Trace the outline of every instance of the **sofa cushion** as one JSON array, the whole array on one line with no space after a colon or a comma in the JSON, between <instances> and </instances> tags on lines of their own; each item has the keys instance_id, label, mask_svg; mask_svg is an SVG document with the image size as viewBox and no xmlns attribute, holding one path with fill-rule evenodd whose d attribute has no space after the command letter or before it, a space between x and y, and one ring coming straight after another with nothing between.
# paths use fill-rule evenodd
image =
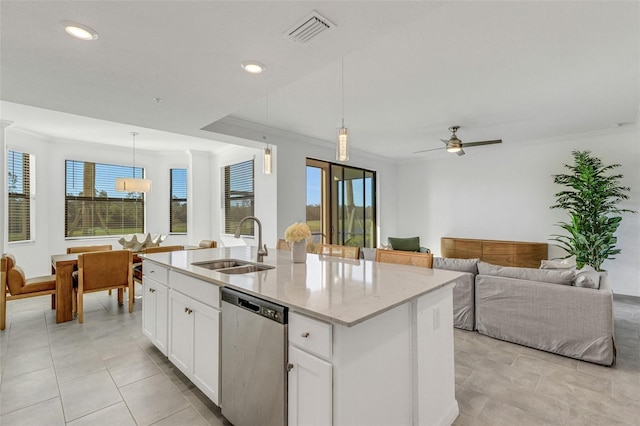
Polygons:
<instances>
[{"instance_id":1,"label":"sofa cushion","mask_svg":"<svg viewBox=\"0 0 640 426\"><path fill-rule=\"evenodd\" d=\"M581 269L576 271L576 273L573 279L572 284L577 287L590 288L595 289L599 289L600 285L600 275L592 266L586 265Z\"/></svg>"},{"instance_id":2,"label":"sofa cushion","mask_svg":"<svg viewBox=\"0 0 640 426\"><path fill-rule=\"evenodd\" d=\"M575 274L573 269L552 270L548 269L525 268L517 267L505 267L484 262L479 260L478 265L479 275L485 275L496 276L533 281L552 283L566 285L572 285L572 280Z\"/></svg>"},{"instance_id":3,"label":"sofa cushion","mask_svg":"<svg viewBox=\"0 0 640 426\"><path fill-rule=\"evenodd\" d=\"M402 238L388 237L388 241L394 250L409 251L414 251L416 252L420 250L420 238L418 237Z\"/></svg>"},{"instance_id":4,"label":"sofa cushion","mask_svg":"<svg viewBox=\"0 0 640 426\"><path fill-rule=\"evenodd\" d=\"M563 262L554 260L542 260L541 263L540 269L550 269L554 270L561 269L565 269L563 270L570 269L574 268L576 267Z\"/></svg>"},{"instance_id":5,"label":"sofa cushion","mask_svg":"<svg viewBox=\"0 0 640 426\"><path fill-rule=\"evenodd\" d=\"M479 259L464 259L454 258L434 257L433 264L433 268L440 269L471 273L477 276L478 272L478 268L477 266Z\"/></svg>"}]
</instances>

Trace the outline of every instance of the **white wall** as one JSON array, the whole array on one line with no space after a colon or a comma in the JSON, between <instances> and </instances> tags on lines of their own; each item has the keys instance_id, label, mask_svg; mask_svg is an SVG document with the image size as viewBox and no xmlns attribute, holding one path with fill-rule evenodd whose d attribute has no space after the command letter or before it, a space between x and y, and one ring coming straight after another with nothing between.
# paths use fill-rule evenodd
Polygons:
<instances>
[{"instance_id":1,"label":"white wall","mask_svg":"<svg viewBox=\"0 0 640 426\"><path fill-rule=\"evenodd\" d=\"M4 251L13 253L27 276L50 274L50 255L64 253L67 247L81 245L111 244L114 249L121 248L117 237L65 240L64 231L65 160L75 160L130 165L131 150L103 145L91 144L75 141L56 139L28 134L19 129L19 122L5 130L5 141L7 149L20 151L35 155L36 171L36 206L35 241L31 242L5 243ZM146 212L145 225L147 232L164 234L168 236L164 244L188 244L187 235L169 235L169 168L175 167L187 168L188 164L187 152L181 152L164 155L146 151L136 150L136 164L145 168L148 178L152 180L152 192L146 194ZM2 193L6 195L6 188Z\"/></svg>"},{"instance_id":2,"label":"white wall","mask_svg":"<svg viewBox=\"0 0 640 426\"><path fill-rule=\"evenodd\" d=\"M555 203L554 194L563 188L553 183L552 175L566 172L563 164L572 164L571 150L590 150L606 164L618 163L623 166L617 170L625 176L622 184L631 188L631 199L620 206L640 212L640 132L637 124L588 134L511 144L507 142L500 146L469 148L466 155L461 157L445 153L435 153L422 159L402 164L398 169L398 218L398 236L420 236L422 245L429 246L436 255L440 255L440 238L444 236L474 238L548 242L551 234L563 232L555 223L568 220L563 211L548 208ZM617 233L618 246L623 252L614 260L605 261L603 268L608 270L614 293L640 296L640 214L624 215ZM562 256L562 251L554 246L550 251L551 256Z\"/></svg>"},{"instance_id":3,"label":"white wall","mask_svg":"<svg viewBox=\"0 0 640 426\"><path fill-rule=\"evenodd\" d=\"M244 238L240 241L234 241L233 235L221 235L221 228L222 208L221 201L222 197L221 192L220 169L226 166L254 159L254 192L255 196L254 214L262 223L263 243L270 247L275 247L278 238L277 229L277 208L276 201L278 197L277 178L277 169L270 175L263 174L263 149L238 146L234 146L218 154L212 159L211 166L212 174L211 178L212 198L212 211L214 219L212 223L212 234L222 245L243 244L258 246L257 226L255 238Z\"/></svg>"}]
</instances>

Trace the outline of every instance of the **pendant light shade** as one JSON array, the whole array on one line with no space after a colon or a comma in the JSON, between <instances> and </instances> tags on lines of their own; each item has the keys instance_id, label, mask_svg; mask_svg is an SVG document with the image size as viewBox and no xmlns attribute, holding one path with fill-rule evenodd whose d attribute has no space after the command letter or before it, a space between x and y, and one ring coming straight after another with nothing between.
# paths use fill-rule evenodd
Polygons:
<instances>
[{"instance_id":1,"label":"pendant light shade","mask_svg":"<svg viewBox=\"0 0 640 426\"><path fill-rule=\"evenodd\" d=\"M342 126L343 127L339 128L339 133L337 147L336 157L338 161L348 161L349 159L348 133L348 129L344 126L344 122Z\"/></svg>"},{"instance_id":2,"label":"pendant light shade","mask_svg":"<svg viewBox=\"0 0 640 426\"><path fill-rule=\"evenodd\" d=\"M133 132L131 134L133 138L133 154L132 177L117 178L115 184L116 191L121 192L140 192L142 193L151 192L151 180L142 178L135 178L135 139L138 134L139 133Z\"/></svg>"},{"instance_id":3,"label":"pendant light shade","mask_svg":"<svg viewBox=\"0 0 640 426\"><path fill-rule=\"evenodd\" d=\"M342 71L341 83L342 91L342 124L340 128L338 134L338 139L336 151L336 157L337 161L344 162L349 160L348 131L344 124L344 61L342 58L342 63L341 67Z\"/></svg>"},{"instance_id":4,"label":"pendant light shade","mask_svg":"<svg viewBox=\"0 0 640 426\"><path fill-rule=\"evenodd\" d=\"M267 145L264 149L263 164L263 173L269 176L272 172L272 152L271 147Z\"/></svg>"}]
</instances>

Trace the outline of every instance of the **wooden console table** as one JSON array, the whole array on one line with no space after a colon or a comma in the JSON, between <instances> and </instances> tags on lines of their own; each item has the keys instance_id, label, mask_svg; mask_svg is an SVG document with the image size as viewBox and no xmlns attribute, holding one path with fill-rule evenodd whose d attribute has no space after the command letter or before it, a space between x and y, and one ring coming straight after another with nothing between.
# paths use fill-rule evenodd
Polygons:
<instances>
[{"instance_id":1,"label":"wooden console table","mask_svg":"<svg viewBox=\"0 0 640 426\"><path fill-rule=\"evenodd\" d=\"M541 260L548 259L548 244L546 243L492 240L470 239L446 237L441 237L441 256L451 258L478 258L482 261L498 265L505 266L537 268L540 267Z\"/></svg>"}]
</instances>

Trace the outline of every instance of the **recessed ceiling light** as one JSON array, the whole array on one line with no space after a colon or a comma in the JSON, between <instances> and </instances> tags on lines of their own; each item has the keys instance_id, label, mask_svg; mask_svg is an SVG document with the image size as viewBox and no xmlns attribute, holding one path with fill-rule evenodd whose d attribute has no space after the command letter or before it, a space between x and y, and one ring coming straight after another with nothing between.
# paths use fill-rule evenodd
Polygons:
<instances>
[{"instance_id":1,"label":"recessed ceiling light","mask_svg":"<svg viewBox=\"0 0 640 426\"><path fill-rule=\"evenodd\" d=\"M71 36L80 40L89 41L95 40L99 38L98 33L94 30L88 26L72 21L64 20L60 22L60 23L67 33Z\"/></svg>"},{"instance_id":2,"label":"recessed ceiling light","mask_svg":"<svg viewBox=\"0 0 640 426\"><path fill-rule=\"evenodd\" d=\"M265 65L257 61L246 61L242 62L241 67L246 71L252 74L257 74L261 73L266 69Z\"/></svg>"}]
</instances>

